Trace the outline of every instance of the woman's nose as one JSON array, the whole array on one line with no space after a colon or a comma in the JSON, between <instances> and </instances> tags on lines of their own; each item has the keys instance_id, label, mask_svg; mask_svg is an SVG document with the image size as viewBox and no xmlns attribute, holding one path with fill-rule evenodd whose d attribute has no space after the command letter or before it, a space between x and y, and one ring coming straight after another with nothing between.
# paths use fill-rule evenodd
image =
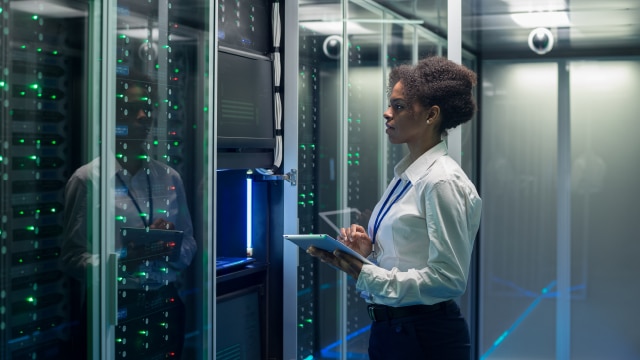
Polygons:
<instances>
[{"instance_id":1,"label":"woman's nose","mask_svg":"<svg viewBox=\"0 0 640 360\"><path fill-rule=\"evenodd\" d=\"M392 119L391 108L389 107L384 111L383 116L383 118L387 121L391 120Z\"/></svg>"}]
</instances>

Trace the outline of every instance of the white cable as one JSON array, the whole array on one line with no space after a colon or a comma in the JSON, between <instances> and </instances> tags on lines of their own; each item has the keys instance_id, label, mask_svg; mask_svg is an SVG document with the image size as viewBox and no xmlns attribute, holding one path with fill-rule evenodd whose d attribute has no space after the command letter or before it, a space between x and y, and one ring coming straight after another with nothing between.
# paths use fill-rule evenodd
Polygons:
<instances>
[{"instance_id":1,"label":"white cable","mask_svg":"<svg viewBox=\"0 0 640 360\"><path fill-rule=\"evenodd\" d=\"M279 88L281 81L281 68L279 48L281 37L281 24L280 17L279 2L274 2L272 9L272 29L274 53L272 54L273 62L273 71L274 85L278 90L274 92L274 112L275 130L276 134L274 150L274 168L279 168L282 163L283 154L282 123L282 107L281 96ZM273 168L271 169L256 169L257 172L264 175L273 175Z\"/></svg>"}]
</instances>

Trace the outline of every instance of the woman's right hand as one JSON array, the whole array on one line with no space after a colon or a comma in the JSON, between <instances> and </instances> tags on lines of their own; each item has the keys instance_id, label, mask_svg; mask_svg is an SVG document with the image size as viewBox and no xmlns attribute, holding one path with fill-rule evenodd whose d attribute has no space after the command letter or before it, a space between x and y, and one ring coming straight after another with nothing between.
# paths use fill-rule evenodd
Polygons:
<instances>
[{"instance_id":1,"label":"woman's right hand","mask_svg":"<svg viewBox=\"0 0 640 360\"><path fill-rule=\"evenodd\" d=\"M365 228L362 225L353 224L348 228L341 228L339 233L338 240L340 241L366 258L371 254L372 250L372 245L371 240L368 235Z\"/></svg>"}]
</instances>

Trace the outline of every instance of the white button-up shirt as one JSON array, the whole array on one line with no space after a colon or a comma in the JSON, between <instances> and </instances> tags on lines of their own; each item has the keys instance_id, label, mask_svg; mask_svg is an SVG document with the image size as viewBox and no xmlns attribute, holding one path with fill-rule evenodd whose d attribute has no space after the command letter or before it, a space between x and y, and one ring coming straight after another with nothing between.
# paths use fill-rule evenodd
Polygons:
<instances>
[{"instance_id":1,"label":"white button-up shirt","mask_svg":"<svg viewBox=\"0 0 640 360\"><path fill-rule=\"evenodd\" d=\"M369 302L397 307L418 304L433 304L458 297L463 294L466 288L473 245L479 227L482 202L473 184L455 161L447 155L447 145L443 141L426 152L411 164L407 156L396 165L394 178L373 211L367 230L374 243L374 258L378 265L364 265L356 284L356 288L366 294ZM380 223L375 234L376 222ZM382 206L388 197L387 205Z\"/></svg>"}]
</instances>

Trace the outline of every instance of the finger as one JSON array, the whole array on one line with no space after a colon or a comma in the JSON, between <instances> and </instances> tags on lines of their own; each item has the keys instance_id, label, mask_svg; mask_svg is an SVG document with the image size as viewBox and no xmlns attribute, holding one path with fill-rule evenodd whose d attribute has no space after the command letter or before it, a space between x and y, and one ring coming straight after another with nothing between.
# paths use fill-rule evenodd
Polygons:
<instances>
[{"instance_id":1,"label":"finger","mask_svg":"<svg viewBox=\"0 0 640 360\"><path fill-rule=\"evenodd\" d=\"M344 242L347 237L346 229L341 227L340 232L338 239L343 242Z\"/></svg>"}]
</instances>

